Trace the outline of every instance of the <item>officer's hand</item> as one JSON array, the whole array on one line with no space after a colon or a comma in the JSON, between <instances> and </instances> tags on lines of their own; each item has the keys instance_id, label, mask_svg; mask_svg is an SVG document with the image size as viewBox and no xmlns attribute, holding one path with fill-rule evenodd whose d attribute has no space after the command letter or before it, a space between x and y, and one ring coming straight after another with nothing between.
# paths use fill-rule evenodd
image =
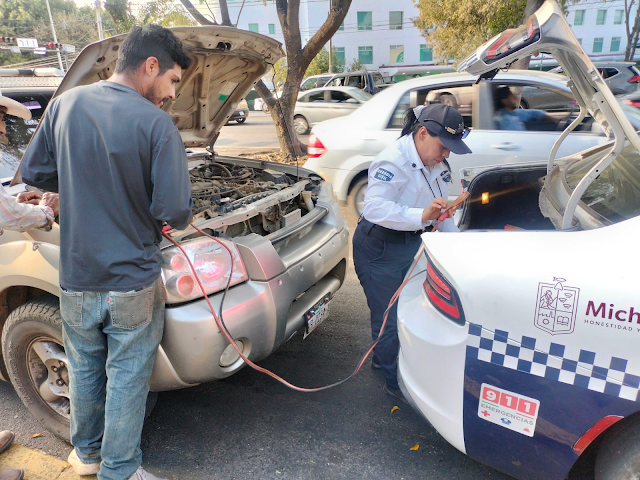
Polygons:
<instances>
[{"instance_id":1,"label":"officer's hand","mask_svg":"<svg viewBox=\"0 0 640 480\"><path fill-rule=\"evenodd\" d=\"M57 193L46 192L40 201L40 205L49 206L53 211L56 218L59 213L59 197Z\"/></svg>"},{"instance_id":2,"label":"officer's hand","mask_svg":"<svg viewBox=\"0 0 640 480\"><path fill-rule=\"evenodd\" d=\"M424 209L422 215L422 221L423 223L429 220L434 220L438 218L441 214L441 210L448 208L448 203L446 199L441 197L433 200L430 206Z\"/></svg>"},{"instance_id":3,"label":"officer's hand","mask_svg":"<svg viewBox=\"0 0 640 480\"><path fill-rule=\"evenodd\" d=\"M16 199L18 203L23 203L35 205L39 204L41 197L42 199L41 195L35 192L31 191L27 191L21 193L17 195Z\"/></svg>"}]
</instances>

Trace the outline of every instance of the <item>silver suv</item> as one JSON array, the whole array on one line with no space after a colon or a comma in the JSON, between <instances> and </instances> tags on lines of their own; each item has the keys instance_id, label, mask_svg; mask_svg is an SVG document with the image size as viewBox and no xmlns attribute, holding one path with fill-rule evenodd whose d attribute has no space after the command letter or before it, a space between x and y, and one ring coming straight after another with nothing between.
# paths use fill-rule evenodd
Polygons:
<instances>
[{"instance_id":1,"label":"silver suv","mask_svg":"<svg viewBox=\"0 0 640 480\"><path fill-rule=\"evenodd\" d=\"M634 62L593 62L607 85L615 95L625 94L635 92L640 85L640 70L636 67ZM549 71L552 73L564 74L563 68L560 66Z\"/></svg>"},{"instance_id":2,"label":"silver suv","mask_svg":"<svg viewBox=\"0 0 640 480\"><path fill-rule=\"evenodd\" d=\"M221 129L250 89L283 54L280 43L259 34L223 27L178 27L172 29L189 51L193 63L177 86L176 100L164 106L179 129L188 152L196 226L226 243L235 256L233 272L228 252L191 228L173 234L192 261L215 309L222 309L225 324L249 360L260 361L298 333L307 335L326 318L331 299L344 280L348 253L348 230L329 185L313 172L289 165L215 155L212 147ZM51 232L5 232L0 237L0 330L2 334L2 354L0 358L0 379L11 381L27 409L58 437L69 438L69 402L68 379L58 303L59 230L56 225ZM158 351L151 382L152 391L179 389L230 376L244 367L244 362L222 335L179 250L165 239L162 275L167 293L164 336ZM116 36L86 47L67 73L56 94L109 77L114 70L118 50L125 36ZM229 281L231 286L225 297L222 292Z\"/></svg>"}]
</instances>

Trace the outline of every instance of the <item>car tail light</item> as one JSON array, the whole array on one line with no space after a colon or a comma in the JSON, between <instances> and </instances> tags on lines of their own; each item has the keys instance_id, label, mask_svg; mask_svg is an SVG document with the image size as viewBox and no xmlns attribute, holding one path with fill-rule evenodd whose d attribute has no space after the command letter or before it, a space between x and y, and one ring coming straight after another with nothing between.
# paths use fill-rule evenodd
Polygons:
<instances>
[{"instance_id":1,"label":"car tail light","mask_svg":"<svg viewBox=\"0 0 640 480\"><path fill-rule=\"evenodd\" d=\"M624 103L631 106L636 108L640 108L640 101L634 100L625 99L623 102Z\"/></svg>"},{"instance_id":2,"label":"car tail light","mask_svg":"<svg viewBox=\"0 0 640 480\"><path fill-rule=\"evenodd\" d=\"M640 83L640 77L639 75L635 75L628 79L629 84L630 83Z\"/></svg>"},{"instance_id":3,"label":"car tail light","mask_svg":"<svg viewBox=\"0 0 640 480\"><path fill-rule=\"evenodd\" d=\"M182 244L182 245L202 284L207 295L223 290L229 281L229 275L231 275L230 287L248 279L244 264L235 244L221 239L233 254L233 272L231 272L231 259L227 250L215 241L207 239L195 239ZM171 247L162 250L162 272L165 283L168 303L178 303L202 297L202 292L187 259L177 247Z\"/></svg>"},{"instance_id":4,"label":"car tail light","mask_svg":"<svg viewBox=\"0 0 640 480\"><path fill-rule=\"evenodd\" d=\"M319 157L325 153L326 149L318 137L313 133L311 133L308 139L307 153L309 158L315 158Z\"/></svg>"},{"instance_id":5,"label":"car tail light","mask_svg":"<svg viewBox=\"0 0 640 480\"><path fill-rule=\"evenodd\" d=\"M528 18L527 24L515 29L508 29L496 38L483 55L483 59L486 64L491 64L512 53L526 46L536 42L540 39L540 30L538 22L534 14Z\"/></svg>"},{"instance_id":6,"label":"car tail light","mask_svg":"<svg viewBox=\"0 0 640 480\"><path fill-rule=\"evenodd\" d=\"M436 309L453 321L461 325L465 323L464 316L457 293L453 287L437 269L433 265L427 256L427 277L423 284L424 289L427 296Z\"/></svg>"}]
</instances>

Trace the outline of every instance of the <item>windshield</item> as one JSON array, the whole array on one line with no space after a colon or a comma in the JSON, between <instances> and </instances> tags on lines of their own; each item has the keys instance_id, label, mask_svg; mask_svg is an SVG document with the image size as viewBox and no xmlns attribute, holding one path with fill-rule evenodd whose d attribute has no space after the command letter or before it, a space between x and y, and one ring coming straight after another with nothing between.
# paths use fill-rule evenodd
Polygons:
<instances>
[{"instance_id":1,"label":"windshield","mask_svg":"<svg viewBox=\"0 0 640 480\"><path fill-rule=\"evenodd\" d=\"M356 98L359 102L363 103L367 101L372 98L372 95L362 90L354 90L349 92L349 94Z\"/></svg>"},{"instance_id":2,"label":"windshield","mask_svg":"<svg viewBox=\"0 0 640 480\"><path fill-rule=\"evenodd\" d=\"M634 217L640 214L640 153L627 141L621 155L594 180L585 192L581 201L596 213L614 223ZM604 158L611 149L597 149L590 155L568 167L565 176L569 188L573 191L581 180L597 162Z\"/></svg>"}]
</instances>

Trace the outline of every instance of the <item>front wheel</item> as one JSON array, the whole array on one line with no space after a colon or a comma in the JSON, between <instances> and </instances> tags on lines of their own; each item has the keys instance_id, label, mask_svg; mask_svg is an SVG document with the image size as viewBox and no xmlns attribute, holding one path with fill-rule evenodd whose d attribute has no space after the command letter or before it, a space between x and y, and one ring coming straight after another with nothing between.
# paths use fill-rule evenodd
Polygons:
<instances>
[{"instance_id":1,"label":"front wheel","mask_svg":"<svg viewBox=\"0 0 640 480\"><path fill-rule=\"evenodd\" d=\"M640 416L636 414L634 418L622 420L622 424L613 426L605 433L605 437L598 448L595 466L595 480L635 480L640 478Z\"/></svg>"},{"instance_id":2,"label":"front wheel","mask_svg":"<svg viewBox=\"0 0 640 480\"><path fill-rule=\"evenodd\" d=\"M308 123L304 117L299 115L295 117L294 118L293 123L295 132L299 135L303 135L307 133L309 129L309 127Z\"/></svg>"},{"instance_id":3,"label":"front wheel","mask_svg":"<svg viewBox=\"0 0 640 480\"><path fill-rule=\"evenodd\" d=\"M348 205L350 209L356 213L357 217L360 217L362 214L364 203L364 199L367 188L368 182L368 177L365 176L357 181L350 190L348 197Z\"/></svg>"},{"instance_id":4,"label":"front wheel","mask_svg":"<svg viewBox=\"0 0 640 480\"><path fill-rule=\"evenodd\" d=\"M238 124L240 124L245 123L246 119L246 117L242 117L244 118L239 118L236 120Z\"/></svg>"}]
</instances>

